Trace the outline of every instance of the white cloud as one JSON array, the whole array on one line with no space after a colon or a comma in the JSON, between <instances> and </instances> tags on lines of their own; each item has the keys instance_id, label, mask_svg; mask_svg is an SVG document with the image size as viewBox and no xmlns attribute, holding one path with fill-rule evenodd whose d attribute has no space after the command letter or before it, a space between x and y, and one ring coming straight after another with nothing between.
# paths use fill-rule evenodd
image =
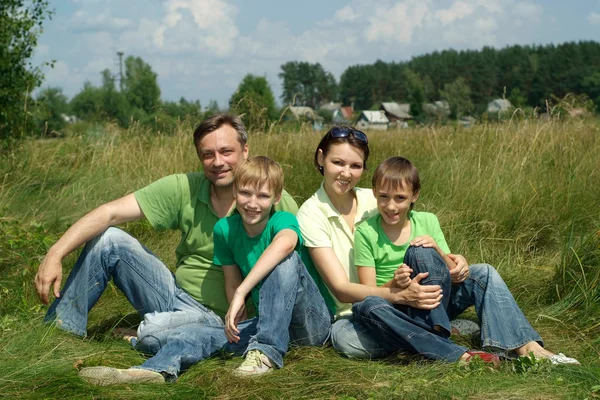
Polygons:
<instances>
[{"instance_id":1,"label":"white cloud","mask_svg":"<svg viewBox=\"0 0 600 400\"><path fill-rule=\"evenodd\" d=\"M350 5L349 5L337 10L334 15L334 19L338 21L347 21L351 22L357 19L359 17L358 16Z\"/></svg>"},{"instance_id":2,"label":"white cloud","mask_svg":"<svg viewBox=\"0 0 600 400\"><path fill-rule=\"evenodd\" d=\"M417 0L407 0L398 2L390 8L385 4L376 6L374 14L368 17L368 26L365 31L365 36L368 42L398 43L407 45L411 43L413 32L415 29L421 26L424 18L429 11L430 1L426 0L421 1Z\"/></svg>"},{"instance_id":3,"label":"white cloud","mask_svg":"<svg viewBox=\"0 0 600 400\"><path fill-rule=\"evenodd\" d=\"M588 17L588 22L593 25L600 25L600 13L595 12L591 12L589 16Z\"/></svg>"},{"instance_id":4,"label":"white cloud","mask_svg":"<svg viewBox=\"0 0 600 400\"><path fill-rule=\"evenodd\" d=\"M527 19L528 22L539 22L543 13L543 9L542 5L526 2L517 1L512 9L512 13L517 16Z\"/></svg>"},{"instance_id":5,"label":"white cloud","mask_svg":"<svg viewBox=\"0 0 600 400\"><path fill-rule=\"evenodd\" d=\"M152 34L152 43L160 49L180 51L187 51L191 49L200 50L207 50L216 55L223 57L233 53L235 40L238 36L239 32L233 18L237 13L237 8L220 0L207 0L203 1L187 0L168 0L163 4L166 14L161 25Z\"/></svg>"},{"instance_id":6,"label":"white cloud","mask_svg":"<svg viewBox=\"0 0 600 400\"><path fill-rule=\"evenodd\" d=\"M127 18L117 17L110 15L106 12L95 15L82 10L78 10L72 15L71 24L74 29L78 31L122 31L128 29L132 29L135 25L133 21Z\"/></svg>"},{"instance_id":7,"label":"white cloud","mask_svg":"<svg viewBox=\"0 0 600 400\"><path fill-rule=\"evenodd\" d=\"M435 17L441 21L443 25L446 25L453 22L464 18L474 13L474 6L465 1L461 1L459 0L452 4L450 8L442 10L435 11Z\"/></svg>"}]
</instances>

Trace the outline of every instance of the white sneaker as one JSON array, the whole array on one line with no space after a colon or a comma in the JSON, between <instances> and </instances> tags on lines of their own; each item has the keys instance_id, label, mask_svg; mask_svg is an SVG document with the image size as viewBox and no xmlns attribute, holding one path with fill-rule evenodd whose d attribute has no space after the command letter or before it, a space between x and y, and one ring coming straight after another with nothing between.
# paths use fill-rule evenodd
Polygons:
<instances>
[{"instance_id":1,"label":"white sneaker","mask_svg":"<svg viewBox=\"0 0 600 400\"><path fill-rule=\"evenodd\" d=\"M451 335L472 335L479 334L480 330L480 326L475 322L465 319L457 319L450 321L451 331Z\"/></svg>"},{"instance_id":2,"label":"white sneaker","mask_svg":"<svg viewBox=\"0 0 600 400\"><path fill-rule=\"evenodd\" d=\"M569 357L565 356L563 353L559 353L550 357L549 358L550 362L555 365L563 364L580 365L580 364L576 359Z\"/></svg>"},{"instance_id":3,"label":"white sneaker","mask_svg":"<svg viewBox=\"0 0 600 400\"><path fill-rule=\"evenodd\" d=\"M128 369L120 369L102 366L82 368L78 375L92 385L103 386L132 383L165 383L165 379L162 374L149 370L132 368Z\"/></svg>"},{"instance_id":4,"label":"white sneaker","mask_svg":"<svg viewBox=\"0 0 600 400\"><path fill-rule=\"evenodd\" d=\"M264 374L272 371L272 366L270 361L268 357L258 350L251 350L247 352L244 362L234 371L234 375L239 376L255 376Z\"/></svg>"}]
</instances>

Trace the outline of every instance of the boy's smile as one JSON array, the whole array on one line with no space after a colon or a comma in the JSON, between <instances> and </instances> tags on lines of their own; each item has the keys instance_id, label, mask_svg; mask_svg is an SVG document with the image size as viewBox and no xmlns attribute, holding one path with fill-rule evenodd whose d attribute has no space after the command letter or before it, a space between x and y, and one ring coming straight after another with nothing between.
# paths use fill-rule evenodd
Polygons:
<instances>
[{"instance_id":1,"label":"boy's smile","mask_svg":"<svg viewBox=\"0 0 600 400\"><path fill-rule=\"evenodd\" d=\"M266 226L273 206L279 202L280 197L275 197L272 192L269 183L265 182L262 186L258 187L251 185L245 185L238 187L234 186L234 190L236 203L236 207L241 217L244 228L248 235L252 237L260 234Z\"/></svg>"},{"instance_id":2,"label":"boy's smile","mask_svg":"<svg viewBox=\"0 0 600 400\"><path fill-rule=\"evenodd\" d=\"M411 204L417 200L418 194L414 194L409 185L405 183L403 187L390 188L390 185L384 185L378 189L376 194L378 210L382 218L382 222L386 225L391 226L403 226L407 219Z\"/></svg>"}]
</instances>

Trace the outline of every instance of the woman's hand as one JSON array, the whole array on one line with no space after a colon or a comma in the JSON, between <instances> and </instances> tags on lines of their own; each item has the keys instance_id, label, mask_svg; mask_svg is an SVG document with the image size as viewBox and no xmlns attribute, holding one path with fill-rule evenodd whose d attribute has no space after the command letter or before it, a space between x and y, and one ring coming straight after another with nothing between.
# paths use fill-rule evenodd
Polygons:
<instances>
[{"instance_id":1,"label":"woman's hand","mask_svg":"<svg viewBox=\"0 0 600 400\"><path fill-rule=\"evenodd\" d=\"M239 331L237 328L238 323L243 320L247 319L247 314L245 306L245 298L236 292L233 297L230 303L229 309L225 317L225 333L227 338L230 343L238 343L240 339L239 336Z\"/></svg>"},{"instance_id":2,"label":"woman's hand","mask_svg":"<svg viewBox=\"0 0 600 400\"><path fill-rule=\"evenodd\" d=\"M470 273L468 264L466 260L462 255L449 254L447 255L453 262L457 263L455 267L449 270L450 275L452 283L456 284L464 282L466 280Z\"/></svg>"},{"instance_id":3,"label":"woman's hand","mask_svg":"<svg viewBox=\"0 0 600 400\"><path fill-rule=\"evenodd\" d=\"M403 263L397 269L394 273L393 282L392 286L401 289L406 289L410 285L411 281L410 275L414 271L410 267Z\"/></svg>"},{"instance_id":4,"label":"woman's hand","mask_svg":"<svg viewBox=\"0 0 600 400\"><path fill-rule=\"evenodd\" d=\"M436 242L432 237L427 235L425 235L417 237L410 242L410 245L415 246L421 246L427 248L432 248L436 250L437 251L439 251L439 248Z\"/></svg>"},{"instance_id":5,"label":"woman's hand","mask_svg":"<svg viewBox=\"0 0 600 400\"><path fill-rule=\"evenodd\" d=\"M398 302L418 309L430 310L435 308L440 304L442 297L442 291L440 285L421 285L420 282L430 274L426 272L427 273L420 273L412 279L408 287L398 293L403 299Z\"/></svg>"}]
</instances>

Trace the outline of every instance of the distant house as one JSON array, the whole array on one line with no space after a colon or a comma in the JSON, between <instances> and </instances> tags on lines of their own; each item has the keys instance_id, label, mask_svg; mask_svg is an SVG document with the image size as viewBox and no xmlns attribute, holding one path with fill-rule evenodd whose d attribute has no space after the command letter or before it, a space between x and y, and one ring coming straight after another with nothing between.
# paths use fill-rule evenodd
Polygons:
<instances>
[{"instance_id":1,"label":"distant house","mask_svg":"<svg viewBox=\"0 0 600 400\"><path fill-rule=\"evenodd\" d=\"M320 119L315 112L311 107L303 106L289 106L289 112L293 119L300 120L308 120L313 121L317 119Z\"/></svg>"},{"instance_id":2,"label":"distant house","mask_svg":"<svg viewBox=\"0 0 600 400\"><path fill-rule=\"evenodd\" d=\"M376 111L362 111L358 119L356 126L359 129L387 130L390 121L382 110Z\"/></svg>"},{"instance_id":3,"label":"distant house","mask_svg":"<svg viewBox=\"0 0 600 400\"><path fill-rule=\"evenodd\" d=\"M341 106L342 103L338 103L330 102L330 103L320 106L319 110L324 110L331 113L332 119L333 124L346 124L350 123L352 117L350 112L350 117L346 117L343 110L344 107Z\"/></svg>"},{"instance_id":4,"label":"distant house","mask_svg":"<svg viewBox=\"0 0 600 400\"><path fill-rule=\"evenodd\" d=\"M410 114L410 104L399 104L395 102L383 102L380 108L381 111L383 111L390 122L404 121L414 118Z\"/></svg>"},{"instance_id":5,"label":"distant house","mask_svg":"<svg viewBox=\"0 0 600 400\"><path fill-rule=\"evenodd\" d=\"M493 100L489 104L488 102L487 111L489 113L503 113L511 110L513 107L510 101L506 99L499 99L501 98Z\"/></svg>"},{"instance_id":6,"label":"distant house","mask_svg":"<svg viewBox=\"0 0 600 400\"><path fill-rule=\"evenodd\" d=\"M444 118L448 117L451 113L449 103L444 100L436 101L432 103L427 103L423 105L422 109L424 114L430 117L438 119Z\"/></svg>"},{"instance_id":7,"label":"distant house","mask_svg":"<svg viewBox=\"0 0 600 400\"><path fill-rule=\"evenodd\" d=\"M342 113L343 117L349 121L352 121L354 112L353 105L350 106L345 106L340 108Z\"/></svg>"}]
</instances>

